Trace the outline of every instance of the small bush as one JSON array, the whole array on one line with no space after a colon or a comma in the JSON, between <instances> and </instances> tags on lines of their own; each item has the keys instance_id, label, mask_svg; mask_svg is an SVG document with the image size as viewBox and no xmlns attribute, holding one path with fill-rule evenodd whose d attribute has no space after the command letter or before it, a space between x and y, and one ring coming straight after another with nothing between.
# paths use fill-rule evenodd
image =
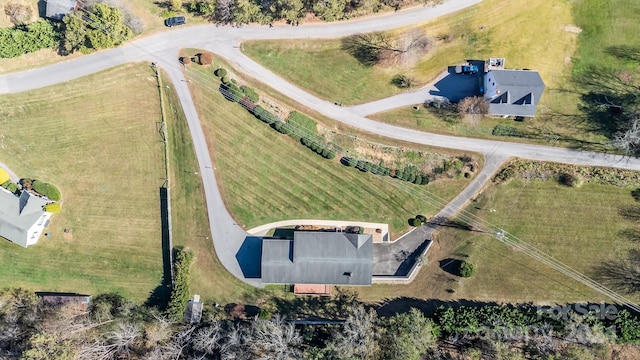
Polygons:
<instances>
[{"instance_id":1,"label":"small bush","mask_svg":"<svg viewBox=\"0 0 640 360\"><path fill-rule=\"evenodd\" d=\"M259 101L259 96L255 91L255 90L247 86L242 85L240 88L244 94L251 102L256 103Z\"/></svg>"},{"instance_id":2,"label":"small bush","mask_svg":"<svg viewBox=\"0 0 640 360\"><path fill-rule=\"evenodd\" d=\"M340 160L340 161L343 165L351 167L355 167L356 166L358 161L354 158L348 157L342 157Z\"/></svg>"},{"instance_id":3,"label":"small bush","mask_svg":"<svg viewBox=\"0 0 640 360\"><path fill-rule=\"evenodd\" d=\"M58 188L51 184L37 180L33 180L31 184L31 188L36 192L50 199L50 200L57 201L61 200L61 194Z\"/></svg>"},{"instance_id":4,"label":"small bush","mask_svg":"<svg viewBox=\"0 0 640 360\"><path fill-rule=\"evenodd\" d=\"M213 55L210 53L206 52L198 55L200 65L211 65L213 61Z\"/></svg>"},{"instance_id":5,"label":"small bush","mask_svg":"<svg viewBox=\"0 0 640 360\"><path fill-rule=\"evenodd\" d=\"M227 78L223 76L222 78L221 76L221 82L223 85L227 85L230 84L230 80Z\"/></svg>"},{"instance_id":6,"label":"small bush","mask_svg":"<svg viewBox=\"0 0 640 360\"><path fill-rule=\"evenodd\" d=\"M572 187L577 188L581 187L584 183L583 177L578 174L574 173L564 173L560 175L559 180L561 184Z\"/></svg>"},{"instance_id":7,"label":"small bush","mask_svg":"<svg viewBox=\"0 0 640 360\"><path fill-rule=\"evenodd\" d=\"M404 75L399 75L394 76L391 81L391 84L399 88L405 89L407 88L411 88L415 86L416 82L415 78Z\"/></svg>"},{"instance_id":8,"label":"small bush","mask_svg":"<svg viewBox=\"0 0 640 360\"><path fill-rule=\"evenodd\" d=\"M475 273L475 266L472 264L463 260L461 260L459 265L459 269L458 269L460 277L468 278L474 275Z\"/></svg>"},{"instance_id":9,"label":"small bush","mask_svg":"<svg viewBox=\"0 0 640 360\"><path fill-rule=\"evenodd\" d=\"M416 214L415 219L416 219L422 222L426 222L427 219L426 218L424 215L419 215L421 214L417 215Z\"/></svg>"},{"instance_id":10,"label":"small bush","mask_svg":"<svg viewBox=\"0 0 640 360\"><path fill-rule=\"evenodd\" d=\"M222 68L218 68L218 69L214 71L214 75L215 75L220 78L224 78L227 74L227 73L226 69Z\"/></svg>"},{"instance_id":11,"label":"small bush","mask_svg":"<svg viewBox=\"0 0 640 360\"><path fill-rule=\"evenodd\" d=\"M43 205L43 210L50 213L56 213L60 212L61 208L61 205L58 203L50 203L44 206Z\"/></svg>"},{"instance_id":12,"label":"small bush","mask_svg":"<svg viewBox=\"0 0 640 360\"><path fill-rule=\"evenodd\" d=\"M428 176L427 175L423 175L422 178L421 185L427 185L429 182L430 181Z\"/></svg>"},{"instance_id":13,"label":"small bush","mask_svg":"<svg viewBox=\"0 0 640 360\"><path fill-rule=\"evenodd\" d=\"M244 96L241 89L236 85L233 83L226 83L228 84L224 84L221 88L221 91L227 100L231 101L236 102L240 101Z\"/></svg>"},{"instance_id":14,"label":"small bush","mask_svg":"<svg viewBox=\"0 0 640 360\"><path fill-rule=\"evenodd\" d=\"M416 227L420 227L422 225L422 221L421 221L418 219L414 218L409 220L410 225Z\"/></svg>"}]
</instances>

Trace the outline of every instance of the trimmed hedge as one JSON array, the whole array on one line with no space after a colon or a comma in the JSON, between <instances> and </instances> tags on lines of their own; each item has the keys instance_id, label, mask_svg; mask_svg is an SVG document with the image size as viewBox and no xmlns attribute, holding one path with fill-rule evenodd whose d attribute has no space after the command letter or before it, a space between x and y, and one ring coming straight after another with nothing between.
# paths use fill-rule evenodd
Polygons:
<instances>
[{"instance_id":1,"label":"trimmed hedge","mask_svg":"<svg viewBox=\"0 0 640 360\"><path fill-rule=\"evenodd\" d=\"M50 213L57 213L61 211L61 205L58 203L50 203L43 206L43 210Z\"/></svg>"},{"instance_id":2,"label":"trimmed hedge","mask_svg":"<svg viewBox=\"0 0 640 360\"><path fill-rule=\"evenodd\" d=\"M170 301L166 311L168 317L174 321L179 321L183 318L187 302L189 301L190 295L190 276L191 266L195 255L189 249L176 249L176 254L174 262L174 275L173 284Z\"/></svg>"},{"instance_id":3,"label":"trimmed hedge","mask_svg":"<svg viewBox=\"0 0 640 360\"><path fill-rule=\"evenodd\" d=\"M14 194L18 195L20 192L19 187L14 183L9 180L8 180L3 183L0 186L13 193Z\"/></svg>"},{"instance_id":4,"label":"trimmed hedge","mask_svg":"<svg viewBox=\"0 0 640 360\"><path fill-rule=\"evenodd\" d=\"M50 199L50 200L57 201L61 200L61 194L58 188L51 184L37 180L33 180L31 184L31 188L36 192Z\"/></svg>"}]
</instances>

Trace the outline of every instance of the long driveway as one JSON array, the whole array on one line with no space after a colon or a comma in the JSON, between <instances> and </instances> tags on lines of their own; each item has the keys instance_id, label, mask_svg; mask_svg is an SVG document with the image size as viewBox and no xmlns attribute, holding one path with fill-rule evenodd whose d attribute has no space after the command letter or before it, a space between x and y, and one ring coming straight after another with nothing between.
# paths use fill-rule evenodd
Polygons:
<instances>
[{"instance_id":1,"label":"long driveway","mask_svg":"<svg viewBox=\"0 0 640 360\"><path fill-rule=\"evenodd\" d=\"M124 46L33 70L0 76L0 93L15 93L52 85L84 76L122 64L135 61L154 61L168 73L179 96L194 143L204 187L214 246L222 264L235 276L255 286L259 286L259 280L245 278L236 255L248 234L237 225L226 209L219 193L209 152L196 109L177 59L178 49L186 47L206 49L228 59L239 70L268 84L289 97L327 116L360 129L392 138L428 145L479 152L495 159L502 159L512 156L545 161L554 161L584 165L610 166L629 169L640 170L640 160L608 155L557 148L431 134L372 121L345 108L335 106L332 102L320 99L290 83L243 55L239 48L242 40L259 39L319 38L346 36L355 33L383 30L425 21L440 16L477 4L482 0L448 0L444 4L433 7L415 8L407 11L364 19L333 24L303 25L298 27L280 26L269 28L262 26L246 26L239 28L204 25L172 30L132 42ZM455 199L462 205L469 197L459 197Z\"/></svg>"}]
</instances>

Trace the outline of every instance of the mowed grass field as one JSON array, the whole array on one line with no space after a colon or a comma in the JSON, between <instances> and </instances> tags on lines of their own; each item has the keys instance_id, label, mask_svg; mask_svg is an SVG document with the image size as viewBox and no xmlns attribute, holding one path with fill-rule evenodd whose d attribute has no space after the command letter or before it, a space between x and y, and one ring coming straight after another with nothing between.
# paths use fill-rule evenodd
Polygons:
<instances>
[{"instance_id":1,"label":"mowed grass field","mask_svg":"<svg viewBox=\"0 0 640 360\"><path fill-rule=\"evenodd\" d=\"M602 274L596 269L606 262L627 260L630 250L637 249L637 244L619 234L637 225L620 215L620 210L635 203L629 188L587 184L580 188L571 188L558 184L554 181L530 181L514 180L504 185L491 185L466 209L471 213L492 224L497 224L515 236L576 270L596 279ZM411 285L404 287L380 285L359 289L362 298L373 301L401 296L425 299L488 301L515 303L528 302L543 303L589 301L611 301L602 295L512 248L485 234L449 228L438 231L434 245L428 254L428 263ZM463 259L476 265L476 273L472 278L464 279L444 271L441 267L449 259ZM639 296L631 296L636 301L640 300Z\"/></svg>"},{"instance_id":2,"label":"mowed grass field","mask_svg":"<svg viewBox=\"0 0 640 360\"><path fill-rule=\"evenodd\" d=\"M362 103L395 94L400 91L389 82L394 74L402 74L413 76L419 84L426 84L450 66L471 59L485 59L489 57L505 57L507 66L513 68L529 68L539 70L549 89L554 89L564 82L576 42L576 35L563 29L572 22L570 2L547 0L485 0L479 5L419 26L430 36L451 35L451 42L438 41L434 49L410 69L373 67L362 66L355 58L342 49L341 39L318 40L254 41L244 42L243 49L247 55L286 78L321 97L346 104ZM543 104L550 106L557 104L543 97ZM393 32L393 36L399 34L401 30Z\"/></svg>"},{"instance_id":3,"label":"mowed grass field","mask_svg":"<svg viewBox=\"0 0 640 360\"><path fill-rule=\"evenodd\" d=\"M426 186L409 185L407 192L397 185L401 181L384 178L343 166L336 160L325 160L287 136L278 133L251 115L237 104L227 101L218 91L219 80L212 75L211 69L192 65L186 73L192 81L192 91L216 167L217 179L227 207L239 223L248 228L275 221L300 218L388 222L395 237L408 228L407 220L420 213L432 214L438 209L423 198L432 192L445 199L452 199L467 183L466 179L438 181Z\"/></svg>"},{"instance_id":4,"label":"mowed grass field","mask_svg":"<svg viewBox=\"0 0 640 360\"><path fill-rule=\"evenodd\" d=\"M156 79L148 65L129 64L56 86L14 95L0 95L0 159L20 176L40 179L58 185L63 195L62 213L53 215L49 229L50 238L42 237L37 245L25 249L7 241L0 241L0 260L4 265L0 270L0 284L9 287L25 287L40 291L63 291L95 294L115 291L133 300L144 301L162 279L162 267L159 189L164 179L164 155L156 125L161 117ZM62 231L70 228L72 237L65 237Z\"/></svg>"}]
</instances>

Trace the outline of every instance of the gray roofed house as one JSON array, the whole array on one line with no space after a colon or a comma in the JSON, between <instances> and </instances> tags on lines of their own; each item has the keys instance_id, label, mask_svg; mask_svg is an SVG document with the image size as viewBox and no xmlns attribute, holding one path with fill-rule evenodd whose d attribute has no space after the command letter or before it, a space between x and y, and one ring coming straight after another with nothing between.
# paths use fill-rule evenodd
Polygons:
<instances>
[{"instance_id":1,"label":"gray roofed house","mask_svg":"<svg viewBox=\"0 0 640 360\"><path fill-rule=\"evenodd\" d=\"M77 0L47 0L46 3L45 17L51 19L59 20L60 21L69 13L77 9Z\"/></svg>"},{"instance_id":2,"label":"gray roofed house","mask_svg":"<svg viewBox=\"0 0 640 360\"><path fill-rule=\"evenodd\" d=\"M268 284L320 284L343 285L370 285L372 280L373 266L373 243L371 235L352 234L337 232L296 231L292 240L263 238L262 251L261 272L262 282Z\"/></svg>"},{"instance_id":3,"label":"gray roofed house","mask_svg":"<svg viewBox=\"0 0 640 360\"><path fill-rule=\"evenodd\" d=\"M484 96L489 102L489 115L500 116L535 117L538 103L545 88L545 85L540 75L537 71L525 70L514 70L494 69L487 72L484 77Z\"/></svg>"},{"instance_id":4,"label":"gray roofed house","mask_svg":"<svg viewBox=\"0 0 640 360\"><path fill-rule=\"evenodd\" d=\"M33 195L27 191L23 191L18 197L4 188L0 188L0 236L24 247L35 244L48 223L51 214L43 210L43 206L51 202L50 200Z\"/></svg>"}]
</instances>

